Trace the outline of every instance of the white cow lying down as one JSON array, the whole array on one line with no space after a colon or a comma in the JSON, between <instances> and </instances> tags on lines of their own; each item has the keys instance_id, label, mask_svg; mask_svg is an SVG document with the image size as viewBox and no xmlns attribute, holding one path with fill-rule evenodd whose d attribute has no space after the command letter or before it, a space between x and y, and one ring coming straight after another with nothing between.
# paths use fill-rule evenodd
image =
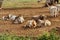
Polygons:
<instances>
[{"instance_id":1,"label":"white cow lying down","mask_svg":"<svg viewBox=\"0 0 60 40\"><path fill-rule=\"evenodd\" d=\"M31 27L35 28L37 25L37 24L35 20L28 20L24 27L26 27L33 28Z\"/></svg>"},{"instance_id":2,"label":"white cow lying down","mask_svg":"<svg viewBox=\"0 0 60 40\"><path fill-rule=\"evenodd\" d=\"M39 20L41 19L37 20L40 22L37 24L47 26L51 26L51 21L47 20Z\"/></svg>"},{"instance_id":3,"label":"white cow lying down","mask_svg":"<svg viewBox=\"0 0 60 40\"><path fill-rule=\"evenodd\" d=\"M23 17L24 16L22 16L18 17L17 19L15 19L14 23L23 23L25 21Z\"/></svg>"},{"instance_id":4,"label":"white cow lying down","mask_svg":"<svg viewBox=\"0 0 60 40\"><path fill-rule=\"evenodd\" d=\"M6 21L10 19L11 20L15 20L15 16L16 17L18 16L10 14L6 16L4 16L0 19L5 20L6 20Z\"/></svg>"},{"instance_id":5,"label":"white cow lying down","mask_svg":"<svg viewBox=\"0 0 60 40\"><path fill-rule=\"evenodd\" d=\"M9 14L7 19L8 19L13 23L23 23L24 21L24 20L23 16L18 16L11 14Z\"/></svg>"},{"instance_id":6,"label":"white cow lying down","mask_svg":"<svg viewBox=\"0 0 60 40\"><path fill-rule=\"evenodd\" d=\"M24 17L22 16L17 16L12 14L8 14L10 15L4 16L1 18L0 19L1 20L5 20L5 21L9 20L13 23L23 23L24 21Z\"/></svg>"},{"instance_id":7,"label":"white cow lying down","mask_svg":"<svg viewBox=\"0 0 60 40\"><path fill-rule=\"evenodd\" d=\"M55 17L58 16L58 8L55 6L51 6L49 7L51 16Z\"/></svg>"}]
</instances>

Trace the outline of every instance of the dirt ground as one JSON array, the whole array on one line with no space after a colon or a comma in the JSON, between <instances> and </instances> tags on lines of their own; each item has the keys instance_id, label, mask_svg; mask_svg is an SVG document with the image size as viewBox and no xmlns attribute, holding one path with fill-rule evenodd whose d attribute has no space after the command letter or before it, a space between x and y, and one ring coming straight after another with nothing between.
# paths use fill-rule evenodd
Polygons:
<instances>
[{"instance_id":1,"label":"dirt ground","mask_svg":"<svg viewBox=\"0 0 60 40\"><path fill-rule=\"evenodd\" d=\"M24 26L27 20L30 20L28 19L35 15L39 15L44 14L48 16L50 16L48 8L35 8L37 9L33 8L35 9L11 9L13 10L5 9L6 10L2 9L0 11L0 17L4 16L2 15L12 14L19 15L20 14L24 16L26 21L23 23L21 24L13 24L9 21L6 21L0 20L0 33L6 33L18 35L23 36L37 36L43 33L43 32L47 32L53 28L58 27L60 27L60 16L56 17L57 18L52 18L48 17L48 18L52 23L52 25L50 26L38 28L32 28L24 29L23 26L23 24ZM60 14L59 13L59 15L60 15Z\"/></svg>"}]
</instances>

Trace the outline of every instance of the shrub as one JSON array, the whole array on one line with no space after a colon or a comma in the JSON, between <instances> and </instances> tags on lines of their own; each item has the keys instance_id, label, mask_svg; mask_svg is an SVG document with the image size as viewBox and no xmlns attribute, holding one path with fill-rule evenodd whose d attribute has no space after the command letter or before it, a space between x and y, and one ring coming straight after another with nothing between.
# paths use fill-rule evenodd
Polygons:
<instances>
[{"instance_id":1,"label":"shrub","mask_svg":"<svg viewBox=\"0 0 60 40\"><path fill-rule=\"evenodd\" d=\"M51 32L48 37L46 34L45 34L39 37L38 36L38 40L60 40L60 37L53 32Z\"/></svg>"},{"instance_id":2,"label":"shrub","mask_svg":"<svg viewBox=\"0 0 60 40\"><path fill-rule=\"evenodd\" d=\"M48 33L46 33L41 36L36 37L36 39L33 37L28 37L30 36L25 37L21 36L10 35L6 34L0 35L0 40L60 40L60 36L56 35L55 32L51 32L51 34L50 32L48 36Z\"/></svg>"}]
</instances>

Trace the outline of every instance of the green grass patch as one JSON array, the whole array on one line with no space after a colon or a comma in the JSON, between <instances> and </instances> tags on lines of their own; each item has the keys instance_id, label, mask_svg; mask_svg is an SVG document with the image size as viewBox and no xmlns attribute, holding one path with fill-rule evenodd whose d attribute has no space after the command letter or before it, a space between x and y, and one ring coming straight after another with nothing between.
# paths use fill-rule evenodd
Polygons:
<instances>
[{"instance_id":1,"label":"green grass patch","mask_svg":"<svg viewBox=\"0 0 60 40\"><path fill-rule=\"evenodd\" d=\"M60 40L60 35L58 35L54 32L49 32L51 33L45 33L41 35L40 35L37 37L24 36L19 36L6 34L0 34L0 40Z\"/></svg>"}]
</instances>

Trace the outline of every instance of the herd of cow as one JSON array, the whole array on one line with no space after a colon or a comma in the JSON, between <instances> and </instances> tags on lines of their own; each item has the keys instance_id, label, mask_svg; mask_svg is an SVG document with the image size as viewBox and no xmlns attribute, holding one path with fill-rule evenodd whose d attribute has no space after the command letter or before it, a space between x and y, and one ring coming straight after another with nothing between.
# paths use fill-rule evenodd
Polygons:
<instances>
[{"instance_id":1,"label":"herd of cow","mask_svg":"<svg viewBox=\"0 0 60 40\"><path fill-rule=\"evenodd\" d=\"M30 27L36 28L37 26L41 27L42 26L51 26L51 24L52 24L50 20L48 20L46 15L42 14L44 15L36 15L31 17L31 19L30 19L25 23L24 27L27 27L32 28ZM5 21L9 20L10 21L14 24L19 24L24 23L26 19L25 20L24 16L20 15L18 16L11 14L6 15L8 16L4 16L0 19L2 20L6 20ZM53 17L57 17L59 13L60 9L60 4L56 4L54 7L53 5L48 7L50 11L50 13L51 15L49 16Z\"/></svg>"}]
</instances>

